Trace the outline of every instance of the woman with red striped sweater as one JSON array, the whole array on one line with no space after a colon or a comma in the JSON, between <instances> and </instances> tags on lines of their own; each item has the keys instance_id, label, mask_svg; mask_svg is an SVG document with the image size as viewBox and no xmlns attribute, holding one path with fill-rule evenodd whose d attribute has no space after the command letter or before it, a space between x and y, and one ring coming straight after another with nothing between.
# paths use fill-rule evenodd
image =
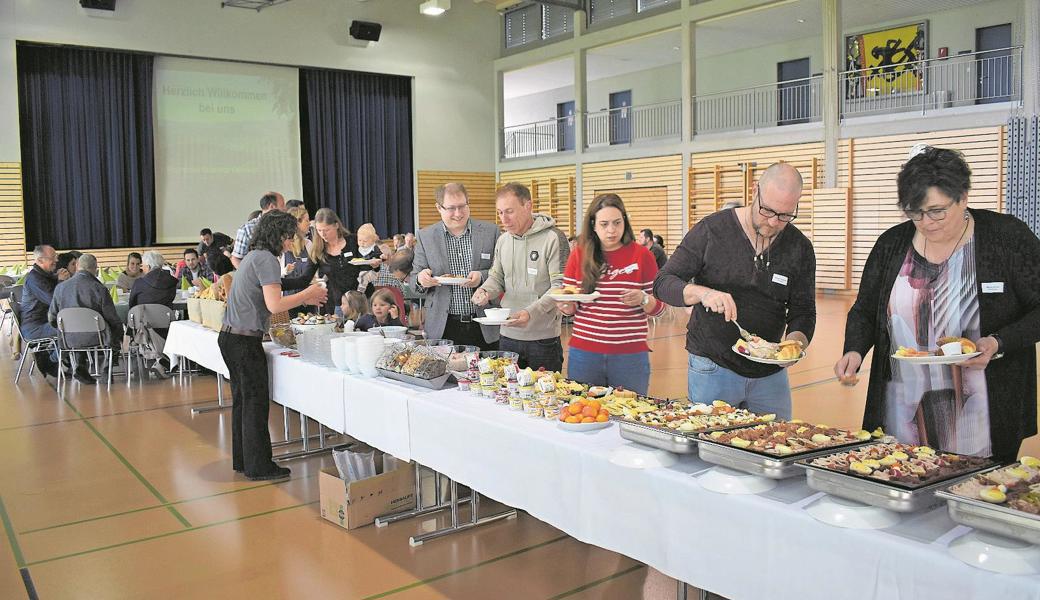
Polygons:
<instances>
[{"instance_id":1,"label":"woman with red striped sweater","mask_svg":"<svg viewBox=\"0 0 1040 600\"><path fill-rule=\"evenodd\" d=\"M601 296L592 303L560 303L561 313L574 316L574 325L569 347L568 376L572 379L593 385L623 387L641 394L647 394L650 373L648 336L648 316L655 316L665 311L665 305L657 301L651 294L653 282L658 270L654 256L644 247L637 243L623 202L617 194L601 194L594 199L587 212L578 245L570 255L564 273L564 285L580 288L582 293L600 292Z\"/></svg>"}]
</instances>

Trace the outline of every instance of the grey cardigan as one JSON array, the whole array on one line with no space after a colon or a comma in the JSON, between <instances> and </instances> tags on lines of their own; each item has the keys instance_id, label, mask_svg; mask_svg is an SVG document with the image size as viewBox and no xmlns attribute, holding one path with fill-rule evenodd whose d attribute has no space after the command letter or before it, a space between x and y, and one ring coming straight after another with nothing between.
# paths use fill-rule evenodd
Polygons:
<instances>
[{"instance_id":1,"label":"grey cardigan","mask_svg":"<svg viewBox=\"0 0 1040 600\"><path fill-rule=\"evenodd\" d=\"M417 283L417 274L428 267L435 276L450 272L450 268L445 239L445 225L439 221L420 230L417 235L412 272L409 277L409 282L418 290L424 289ZM469 222L471 229L473 250L472 269L481 273L481 283L487 280L488 274L493 262L495 247L500 231L496 225L471 218ZM451 289L446 285L424 290L427 298L424 330L428 339L440 339L444 332L451 298ZM499 328L481 325L481 329L485 340L489 343L499 340ZM483 316L483 310L477 306L477 316Z\"/></svg>"}]
</instances>

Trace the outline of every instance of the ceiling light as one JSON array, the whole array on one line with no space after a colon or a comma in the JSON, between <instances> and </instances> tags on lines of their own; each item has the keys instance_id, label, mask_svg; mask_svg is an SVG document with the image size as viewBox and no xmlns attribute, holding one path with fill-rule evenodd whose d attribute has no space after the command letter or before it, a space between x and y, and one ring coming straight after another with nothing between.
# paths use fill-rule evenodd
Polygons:
<instances>
[{"instance_id":1,"label":"ceiling light","mask_svg":"<svg viewBox=\"0 0 1040 600\"><path fill-rule=\"evenodd\" d=\"M798 23L803 24L806 22L805 19L800 18L796 20Z\"/></svg>"},{"instance_id":2,"label":"ceiling light","mask_svg":"<svg viewBox=\"0 0 1040 600\"><path fill-rule=\"evenodd\" d=\"M451 0L427 0L420 4L420 13L429 16L439 16L451 8Z\"/></svg>"}]
</instances>

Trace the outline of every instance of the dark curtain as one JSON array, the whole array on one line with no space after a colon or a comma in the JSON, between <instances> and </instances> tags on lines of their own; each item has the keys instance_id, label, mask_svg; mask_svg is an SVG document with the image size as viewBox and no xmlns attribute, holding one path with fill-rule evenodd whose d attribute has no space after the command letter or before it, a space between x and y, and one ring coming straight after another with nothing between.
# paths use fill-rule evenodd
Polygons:
<instances>
[{"instance_id":1,"label":"dark curtain","mask_svg":"<svg viewBox=\"0 0 1040 600\"><path fill-rule=\"evenodd\" d=\"M153 56L129 53L17 43L17 56L24 205L27 249L42 242L61 248L99 248L153 245L155 240L152 92Z\"/></svg>"},{"instance_id":2,"label":"dark curtain","mask_svg":"<svg viewBox=\"0 0 1040 600\"><path fill-rule=\"evenodd\" d=\"M411 124L411 82L407 77L340 71L300 68L301 152L304 195L312 212L315 207L332 207L351 231L370 221L382 237L413 230L413 198Z\"/></svg>"}]
</instances>

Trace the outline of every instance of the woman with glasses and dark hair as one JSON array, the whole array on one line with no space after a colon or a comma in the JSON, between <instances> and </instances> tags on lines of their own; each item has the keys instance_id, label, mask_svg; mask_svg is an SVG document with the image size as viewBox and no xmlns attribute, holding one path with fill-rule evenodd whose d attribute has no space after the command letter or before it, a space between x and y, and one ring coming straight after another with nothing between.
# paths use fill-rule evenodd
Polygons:
<instances>
[{"instance_id":1,"label":"woman with glasses and dark hair","mask_svg":"<svg viewBox=\"0 0 1040 600\"><path fill-rule=\"evenodd\" d=\"M315 284L298 293L282 296L280 257L291 248L297 232L297 218L282 211L270 211L260 219L247 253L240 263L227 298L226 309L218 343L223 359L228 368L233 398L232 415L232 448L233 468L251 480L268 480L288 477L291 470L274 464L268 426L270 395L266 353L262 346L262 338L268 327L270 316L304 304L320 305L326 301L326 290Z\"/></svg>"},{"instance_id":2,"label":"woman with glasses and dark hair","mask_svg":"<svg viewBox=\"0 0 1040 600\"><path fill-rule=\"evenodd\" d=\"M1036 433L1036 373L1035 344L1040 338L1040 241L1026 225L1013 216L967 207L971 172L961 153L951 149L923 148L904 165L898 177L898 206L909 219L881 234L867 259L858 296L847 318L843 356L833 369L842 382L853 386L865 355L873 348L875 362L870 371L863 427L879 427L905 443L926 445L946 451L1014 461L1022 440ZM956 366L907 364L888 357L900 347L934 352L942 338L966 338L981 354Z\"/></svg>"},{"instance_id":3,"label":"woman with glasses and dark hair","mask_svg":"<svg viewBox=\"0 0 1040 600\"><path fill-rule=\"evenodd\" d=\"M778 366L753 362L731 349L739 337L737 319L744 328L771 342L791 340L807 346L814 332L816 320L815 295L815 256L811 242L791 223L797 216L798 202L802 193L802 178L796 169L787 163L777 163L767 168L753 188L754 200L749 206L717 212L699 221L685 237L655 279L654 296L673 306L693 307L687 333L688 369L688 393L691 401L709 403L719 399L761 414L775 413L780 419L791 417L791 394L786 370Z\"/></svg>"},{"instance_id":4,"label":"woman with glasses and dark hair","mask_svg":"<svg viewBox=\"0 0 1040 600\"><path fill-rule=\"evenodd\" d=\"M568 377L592 385L623 387L645 395L648 388L650 372L648 336L648 316L659 315L666 307L650 294L658 268L654 255L635 239L627 212L619 195L607 193L597 196L588 209L577 245L569 256L564 272L564 285L578 288L581 293L599 292L602 296L591 303L559 303L562 314L574 316L574 326L569 346Z\"/></svg>"}]
</instances>

